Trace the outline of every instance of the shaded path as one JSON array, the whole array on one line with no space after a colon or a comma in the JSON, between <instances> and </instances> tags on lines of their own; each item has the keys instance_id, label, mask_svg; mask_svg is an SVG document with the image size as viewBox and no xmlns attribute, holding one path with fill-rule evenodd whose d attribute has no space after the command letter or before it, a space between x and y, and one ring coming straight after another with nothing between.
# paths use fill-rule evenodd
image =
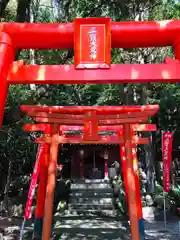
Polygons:
<instances>
[{"instance_id":1,"label":"shaded path","mask_svg":"<svg viewBox=\"0 0 180 240\"><path fill-rule=\"evenodd\" d=\"M104 218L96 217L92 218L92 217L87 218L79 216L65 216L63 217L57 216L54 217L55 223L56 221L54 230L56 233L56 238L54 239L61 240L121 240L125 240L130 239L129 232L129 225L125 222L119 222L112 218ZM163 222L155 222L151 223L145 222L146 236L146 240L178 240L178 225L177 221L175 222L169 222L166 231L163 226ZM4 240L13 240L18 239L19 232L22 221L21 219L5 218L0 218L0 228L4 229L5 235ZM31 233L34 226L29 222L29 226L26 226L26 232L28 231L30 233L29 236L23 239L31 239Z\"/></svg>"},{"instance_id":2,"label":"shaded path","mask_svg":"<svg viewBox=\"0 0 180 240\"><path fill-rule=\"evenodd\" d=\"M127 238L127 231L125 226L119 222L114 220L111 218L100 218L96 217L92 218L80 219L77 215L77 219L73 218L73 220L69 217L62 218L56 219L55 231L56 231L58 239L71 240L69 239L76 240L82 240L80 239L87 240L85 239L90 240L90 239L95 240L125 240L130 238Z\"/></svg>"}]
</instances>

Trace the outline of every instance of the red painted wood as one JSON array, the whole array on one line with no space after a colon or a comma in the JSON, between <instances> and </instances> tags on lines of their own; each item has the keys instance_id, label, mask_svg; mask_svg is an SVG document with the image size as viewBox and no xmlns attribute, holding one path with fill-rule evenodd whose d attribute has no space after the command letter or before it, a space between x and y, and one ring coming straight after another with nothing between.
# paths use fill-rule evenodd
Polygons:
<instances>
[{"instance_id":1,"label":"red painted wood","mask_svg":"<svg viewBox=\"0 0 180 240\"><path fill-rule=\"evenodd\" d=\"M142 219L143 217L142 213L142 209L141 194L140 189L139 172L138 160L137 158L136 145L134 144L132 144L132 152L133 162L133 166L135 178L136 195L136 200L137 214L139 219Z\"/></svg>"},{"instance_id":2,"label":"red painted wood","mask_svg":"<svg viewBox=\"0 0 180 240\"><path fill-rule=\"evenodd\" d=\"M174 41L179 37L180 25L180 20L168 20L166 21L155 21L133 22L129 21L127 22L111 22L111 28L112 48L124 48L147 47L156 47L173 45ZM16 48L22 48L29 49L33 48L40 49L59 48L57 49L73 48L74 36L74 23L45 23L41 24L27 23L1 23L0 26L1 31L8 33L12 38L14 44Z\"/></svg>"},{"instance_id":3,"label":"red painted wood","mask_svg":"<svg viewBox=\"0 0 180 240\"><path fill-rule=\"evenodd\" d=\"M44 214L44 207L45 201L46 189L48 174L49 155L49 144L45 144L44 147L43 152L43 156L41 160L40 161L40 174L38 186L37 202L36 207L36 218L42 218Z\"/></svg>"},{"instance_id":4,"label":"red painted wood","mask_svg":"<svg viewBox=\"0 0 180 240\"><path fill-rule=\"evenodd\" d=\"M53 205L54 197L54 192L56 181L57 160L58 158L58 146L59 146L56 140L57 140L58 136L56 126L54 126L52 137L52 141L50 147L49 161L48 170L47 184L46 189L45 202L44 213L43 224L42 239L44 240L48 240L51 238L52 224Z\"/></svg>"},{"instance_id":5,"label":"red painted wood","mask_svg":"<svg viewBox=\"0 0 180 240\"><path fill-rule=\"evenodd\" d=\"M28 112L28 116L35 117L39 117L43 118L43 117L47 118L64 119L84 120L86 119L86 118L85 114L78 115L70 114L53 113L39 112L35 112L31 111L33 112ZM114 114L98 115L96 116L97 120L111 120L116 119L131 118L138 117L142 117L144 116L144 112L139 112L134 115L135 114L130 112L128 113ZM154 110L152 111L150 110L146 112L148 116L149 115L154 115Z\"/></svg>"},{"instance_id":6,"label":"red painted wood","mask_svg":"<svg viewBox=\"0 0 180 240\"><path fill-rule=\"evenodd\" d=\"M40 131L44 132L46 128L46 125L48 124L42 124L44 123L40 124L24 124L24 131L28 131L35 132Z\"/></svg>"},{"instance_id":7,"label":"red painted wood","mask_svg":"<svg viewBox=\"0 0 180 240\"><path fill-rule=\"evenodd\" d=\"M50 145L48 144L44 144L43 155L43 156L40 162L40 174L38 188L37 200L36 209L36 218L40 218L44 216L45 199L46 195L46 191L48 175L49 158L50 150ZM44 129L43 130L45 134L47 137L51 136L52 130L53 129L52 126L48 125L43 125Z\"/></svg>"},{"instance_id":8,"label":"red painted wood","mask_svg":"<svg viewBox=\"0 0 180 240\"><path fill-rule=\"evenodd\" d=\"M8 88L7 76L9 71L11 68L12 63L14 60L15 53L11 39L6 33L1 33L0 36L0 127L1 127L3 119L5 104L6 104L6 100Z\"/></svg>"},{"instance_id":9,"label":"red painted wood","mask_svg":"<svg viewBox=\"0 0 180 240\"><path fill-rule=\"evenodd\" d=\"M137 123L142 123L147 122L148 118L148 117L144 116L146 117L138 117L122 119L104 120L99 120L99 125L114 125L126 123L130 124ZM47 123L55 123L59 124L74 125L84 125L84 122L81 120L62 119L49 118L45 118L37 117L35 119L36 122Z\"/></svg>"},{"instance_id":10,"label":"red painted wood","mask_svg":"<svg viewBox=\"0 0 180 240\"><path fill-rule=\"evenodd\" d=\"M112 64L110 69L104 69L92 70L90 69L76 70L73 65L26 65L17 67L17 62L12 67L12 69L9 73L8 80L9 84L86 84L84 83L93 84L107 84L128 83L126 82L133 83L158 82L179 82L180 76L180 68L177 63L173 64Z\"/></svg>"},{"instance_id":11,"label":"red painted wood","mask_svg":"<svg viewBox=\"0 0 180 240\"><path fill-rule=\"evenodd\" d=\"M132 127L134 131L157 131L157 128L155 124L133 124ZM99 126L98 130L101 131L118 131L119 129L122 130L123 128L123 126L117 125L114 125L110 126ZM81 131L83 130L83 126L73 126L61 125L60 127L62 131Z\"/></svg>"},{"instance_id":12,"label":"red painted wood","mask_svg":"<svg viewBox=\"0 0 180 240\"><path fill-rule=\"evenodd\" d=\"M156 131L157 129L156 125L154 124L133 124L132 127L134 131ZM38 124L24 124L24 131L42 131L42 132L44 131L47 124L45 123L42 123ZM100 126L98 127L98 131L118 131L120 129L122 130L123 127L119 125L113 125L111 126ZM65 131L81 131L83 130L83 126L73 126L61 125L60 128L62 132Z\"/></svg>"},{"instance_id":13,"label":"red painted wood","mask_svg":"<svg viewBox=\"0 0 180 240\"><path fill-rule=\"evenodd\" d=\"M123 137L119 136L107 136L99 137L99 140L91 141L93 140L83 140L83 136L59 136L59 137L57 140L58 143L69 144L120 144L124 143ZM146 138L142 138L137 136L133 136L132 139L133 143L136 144L146 144L150 141ZM50 137L41 137L34 140L38 143L46 143L50 144L52 142L52 138Z\"/></svg>"},{"instance_id":14,"label":"red painted wood","mask_svg":"<svg viewBox=\"0 0 180 240\"><path fill-rule=\"evenodd\" d=\"M132 146L133 143L132 138L132 133L131 126L128 124L124 124L124 140L125 152L126 166L127 186L128 203L129 213L130 224L131 232L131 239L134 240L139 240L139 232L138 217L137 208L136 189L136 182L135 175L133 167L133 163Z\"/></svg>"},{"instance_id":15,"label":"red painted wood","mask_svg":"<svg viewBox=\"0 0 180 240\"><path fill-rule=\"evenodd\" d=\"M140 105L132 106L43 106L25 105L21 105L20 107L21 111L26 112L32 112L32 111L36 112L55 113L75 114L81 114L85 112L92 111L96 111L97 116L99 114L105 115L103 114L114 114L127 113L127 117L132 111L132 113L136 113L143 112L146 117L149 111L152 112L154 111L154 115L159 109L159 105L146 105L138 106Z\"/></svg>"}]
</instances>

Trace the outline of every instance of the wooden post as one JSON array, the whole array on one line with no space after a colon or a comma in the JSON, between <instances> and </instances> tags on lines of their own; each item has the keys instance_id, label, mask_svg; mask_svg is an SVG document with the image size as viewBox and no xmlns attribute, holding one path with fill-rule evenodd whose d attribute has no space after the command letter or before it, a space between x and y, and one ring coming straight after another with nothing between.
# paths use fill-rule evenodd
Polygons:
<instances>
[{"instance_id":1,"label":"wooden post","mask_svg":"<svg viewBox=\"0 0 180 240\"><path fill-rule=\"evenodd\" d=\"M33 239L35 240L37 239L38 240L42 239L42 234L43 220L45 203L46 191L48 175L49 156L50 152L50 148L49 144L45 143L44 142L43 154L42 158L40 160L40 174L38 187L37 200L35 216L34 230ZM45 136L51 136L51 132L52 130L50 125L47 125L45 129Z\"/></svg>"},{"instance_id":2,"label":"wooden post","mask_svg":"<svg viewBox=\"0 0 180 240\"><path fill-rule=\"evenodd\" d=\"M49 156L49 144L44 144L43 155L41 159L40 160L40 174L38 188L37 200L35 216L34 231L33 238L34 240L38 240L42 239L42 229L43 223L44 209L46 193L47 180L48 176L48 172Z\"/></svg>"},{"instance_id":3,"label":"wooden post","mask_svg":"<svg viewBox=\"0 0 180 240\"><path fill-rule=\"evenodd\" d=\"M125 148L124 144L121 144L120 147L120 155L122 168L122 172L124 184L124 188L125 194L126 202L128 202L128 191L127 176L127 171L126 173L127 169L126 162L125 152Z\"/></svg>"},{"instance_id":4,"label":"wooden post","mask_svg":"<svg viewBox=\"0 0 180 240\"><path fill-rule=\"evenodd\" d=\"M48 175L46 191L45 206L44 212L43 227L42 239L45 240L50 240L51 236L52 222L53 204L54 198L54 192L56 180L56 170L57 166L58 148L58 140L59 134L56 132L52 134L52 141L50 147L50 155L49 160Z\"/></svg>"},{"instance_id":5,"label":"wooden post","mask_svg":"<svg viewBox=\"0 0 180 240\"><path fill-rule=\"evenodd\" d=\"M4 111L8 89L8 84L7 77L11 66L14 60L15 52L14 48L13 47L11 39L9 35L3 32L1 32L0 37L0 127L1 127L3 119Z\"/></svg>"},{"instance_id":6,"label":"wooden post","mask_svg":"<svg viewBox=\"0 0 180 240\"><path fill-rule=\"evenodd\" d=\"M140 187L139 174L138 161L137 156L136 145L134 144L132 144L132 148L133 164L133 168L135 176L135 182L136 196L137 212L139 228L140 240L144 240L145 239L144 226L144 222L142 210L142 208L141 194Z\"/></svg>"},{"instance_id":7,"label":"wooden post","mask_svg":"<svg viewBox=\"0 0 180 240\"><path fill-rule=\"evenodd\" d=\"M132 135L131 128L130 124L125 124L123 125L124 129L124 133L125 151L126 163L127 171L127 175L128 201L129 213L131 232L131 239L134 240L139 240L139 236L138 217L137 212L136 193L135 176L133 166L132 147Z\"/></svg>"}]
</instances>

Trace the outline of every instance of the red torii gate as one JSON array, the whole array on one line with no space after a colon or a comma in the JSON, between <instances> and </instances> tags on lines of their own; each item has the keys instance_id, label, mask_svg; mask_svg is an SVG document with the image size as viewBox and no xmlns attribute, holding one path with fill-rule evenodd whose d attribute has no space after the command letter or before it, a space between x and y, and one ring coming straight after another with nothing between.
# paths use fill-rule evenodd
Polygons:
<instances>
[{"instance_id":1,"label":"red torii gate","mask_svg":"<svg viewBox=\"0 0 180 240\"><path fill-rule=\"evenodd\" d=\"M75 23L43 24L19 23L0 23L0 45L1 49L0 56L0 74L1 78L0 99L0 124L1 126L3 116L7 92L9 84L71 84L96 83L100 84L109 83L116 83L129 82L133 83L152 82L179 82L180 76L180 71L178 67L180 56L180 35L179 37L180 24L179 20L158 21L144 22L111 22L109 18L89 18L85 19L75 19ZM116 64L110 65L110 52L111 48L161 47L162 46L172 46L177 60L166 58L163 64ZM75 47L75 53L76 67L83 61L85 68L89 67L92 69L75 69L73 65L24 65L23 61L13 62L15 58L15 53L17 48L24 49L59 49L72 48ZM96 59L92 59L88 62L87 54L88 44L86 39L87 35L87 24L91 27L95 26L98 33L97 36L98 44L96 44L97 50L99 47L101 54L97 51ZM103 62L105 67L109 66L109 69L103 69ZM82 28L86 34L81 34ZM92 71L95 66L99 69ZM82 59L82 57L85 51L85 55ZM104 51L104 56L102 53Z\"/></svg>"},{"instance_id":2,"label":"red torii gate","mask_svg":"<svg viewBox=\"0 0 180 240\"><path fill-rule=\"evenodd\" d=\"M131 124L145 122L158 111L158 105L151 105L147 106L116 106L108 107L110 106L87 107L83 106L79 107L64 107L56 106L58 107L25 106L21 106L21 110L27 113L27 114L41 124L26 124L23 128L27 131L43 130L47 132L47 127L52 130L48 130L50 134L41 137L35 141L38 143L50 144L50 149L48 173L48 177L41 175L40 182L40 189L38 193L39 198L37 204L37 213L41 207L41 218L43 209L42 203L45 202L43 226L43 232L42 239L49 239L51 233L52 209L54 192L56 169L57 163L58 145L63 143L86 144L96 143L105 144L109 143L113 144L122 144L122 147L125 146L125 152L123 153L121 148L121 156L125 155L126 160L123 164L124 175L124 179L126 188L126 196L128 199L129 213L131 225L131 232L135 235L134 239L138 239L139 234L139 223L141 229L143 224L142 215L142 211L137 162L133 164L132 143L134 147L137 144L147 144L149 139L142 139L141 137L135 136L135 132L139 129L155 129L155 127L150 125L148 127L135 125L131 129ZM68 128L68 126L62 126L59 124L67 124L68 119L68 124L73 125L77 128L83 130L83 136L68 136L63 134L63 128ZM102 128L112 129L116 129L118 133L114 136L98 136L99 129L104 129ZM107 126L99 127L100 124L113 125L123 124L120 126ZM45 192L44 177L47 179L46 195ZM104 120L107 115L109 120ZM44 185L44 189L43 191L41 185ZM84 125L83 127L77 125Z\"/></svg>"},{"instance_id":3,"label":"red torii gate","mask_svg":"<svg viewBox=\"0 0 180 240\"><path fill-rule=\"evenodd\" d=\"M108 126L102 126L98 127L98 131L100 132L104 131L108 132L107 131L120 136L123 135L123 127L120 125L112 125ZM66 136L68 136L68 132L74 131L74 133L78 134L83 131L84 127L79 125L80 126L75 126L61 125L59 130L61 135ZM136 132L152 131L156 131L157 129L156 125L152 124L135 124L131 126L133 131ZM47 124L41 123L39 124L25 124L24 126L24 130L27 131L32 132L36 132L40 131L41 132L45 132L47 128ZM106 141L111 139L111 144L116 143L117 139L117 137L109 138L106 137L102 138L103 143L106 144L105 139ZM138 138L138 144L144 144L148 143L148 139L140 138ZM80 176L83 177L83 163L81 158L80 161ZM120 145L120 150L121 148L120 154L122 160L124 157L124 149L123 145ZM105 161L105 177L108 173L107 166L107 161ZM82 141L82 138L76 138L73 137L74 145L76 139L79 144L79 141ZM75 118L80 115L73 115ZM67 142L67 138L63 140L65 141L63 142ZM125 173L125 171L126 167L124 166L123 168ZM120 139L118 139L118 144L120 143ZM108 115L103 116L106 118L107 116ZM32 114L35 115L37 114ZM122 164L123 166L123 161Z\"/></svg>"},{"instance_id":4,"label":"red torii gate","mask_svg":"<svg viewBox=\"0 0 180 240\"><path fill-rule=\"evenodd\" d=\"M180 20L141 22L111 22L109 18L88 18L86 19L75 19L74 23L56 24L7 23L0 23L0 77L1 81L0 94L0 126L2 122L7 93L9 84L85 84L94 83L103 84L108 83L112 84L126 82L134 83L151 82L180 82L180 76L179 64L180 54ZM161 47L162 46L173 46L176 59L171 59L166 57L163 64L111 64L111 48ZM37 49L55 49L74 48L75 56L75 65L25 65L22 60L14 63L16 48ZM125 118L121 119L112 119L108 122L107 118L98 120L101 125L125 124L136 123ZM72 119L64 119L67 124L78 125L82 125L82 119L77 119L70 121ZM131 229L132 231L132 239L139 240L137 226L133 225ZM147 119L143 116L139 116L139 122L146 122ZM93 139L97 139L97 126L94 131ZM45 116L37 116L36 120L42 120ZM85 139L88 138L88 131L84 133ZM128 133L129 129L126 125L124 132ZM131 155L127 148L127 157ZM53 118L48 120L52 122ZM57 123L61 124L62 120Z\"/></svg>"}]
</instances>

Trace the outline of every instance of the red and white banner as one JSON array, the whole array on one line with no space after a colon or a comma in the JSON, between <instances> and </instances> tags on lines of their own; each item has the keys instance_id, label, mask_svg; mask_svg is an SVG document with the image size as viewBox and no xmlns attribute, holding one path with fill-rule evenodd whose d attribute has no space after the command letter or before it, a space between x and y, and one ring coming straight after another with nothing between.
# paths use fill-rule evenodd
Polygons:
<instances>
[{"instance_id":1,"label":"red and white banner","mask_svg":"<svg viewBox=\"0 0 180 240\"><path fill-rule=\"evenodd\" d=\"M26 219L30 219L31 217L31 208L33 200L34 195L37 182L39 174L40 169L39 165L42 154L43 153L44 145L39 144L38 149L36 156L36 161L34 167L32 176L30 185L28 194L28 198L26 204L25 213L24 218Z\"/></svg>"},{"instance_id":2,"label":"red and white banner","mask_svg":"<svg viewBox=\"0 0 180 240\"><path fill-rule=\"evenodd\" d=\"M162 151L163 169L163 180L164 190L165 192L169 192L170 190L170 165L172 158L172 149L173 133L171 132L163 132L162 135Z\"/></svg>"}]
</instances>

